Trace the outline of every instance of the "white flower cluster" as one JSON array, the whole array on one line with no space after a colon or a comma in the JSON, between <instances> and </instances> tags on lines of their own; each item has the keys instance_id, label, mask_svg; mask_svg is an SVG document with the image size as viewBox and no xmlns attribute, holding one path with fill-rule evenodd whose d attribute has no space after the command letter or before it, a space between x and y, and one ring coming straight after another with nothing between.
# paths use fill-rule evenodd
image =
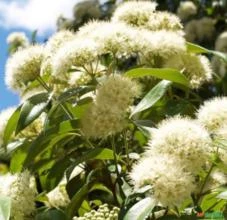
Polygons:
<instances>
[{"instance_id":1,"label":"white flower cluster","mask_svg":"<svg viewBox=\"0 0 227 220\"><path fill-rule=\"evenodd\" d=\"M102 204L104 205L100 205L97 211L95 210L91 210L91 211L84 214L84 216L80 217L74 217L73 220L91 220L95 219L100 220L117 220L118 218L119 211L120 211L118 207L114 207L112 208L108 207L108 204Z\"/></svg>"},{"instance_id":2,"label":"white flower cluster","mask_svg":"<svg viewBox=\"0 0 227 220\"><path fill-rule=\"evenodd\" d=\"M12 33L8 36L6 41L7 41L8 44L13 44L15 45L23 48L28 46L29 45L29 41L25 34L26 33L20 32L14 32Z\"/></svg>"},{"instance_id":3,"label":"white flower cluster","mask_svg":"<svg viewBox=\"0 0 227 220\"><path fill-rule=\"evenodd\" d=\"M25 217L30 217L34 214L35 210L35 203L36 189L32 179L28 171L24 171L23 173L17 174L11 175L13 174L7 174L0 176L0 195L6 196L10 198L11 200L11 214L10 219L15 220L23 220L27 218Z\"/></svg>"},{"instance_id":4,"label":"white flower cluster","mask_svg":"<svg viewBox=\"0 0 227 220\"><path fill-rule=\"evenodd\" d=\"M208 41L212 39L215 33L215 20L211 18L207 17L204 17L200 19L194 19L188 22L185 26L185 37L188 41L193 42L199 41L200 42L204 41Z\"/></svg>"},{"instance_id":5,"label":"white flower cluster","mask_svg":"<svg viewBox=\"0 0 227 220\"><path fill-rule=\"evenodd\" d=\"M13 54L8 60L6 66L6 72L5 81L8 87L16 91L17 91L21 92L28 82L35 80L40 74L40 70L41 66L44 56L44 50L43 46L35 45L36 46L31 46L23 50L20 50Z\"/></svg>"},{"instance_id":6,"label":"white flower cluster","mask_svg":"<svg viewBox=\"0 0 227 220\"><path fill-rule=\"evenodd\" d=\"M183 1L185 2L180 2L180 4L177 10L177 14L183 21L188 19L190 17L196 14L197 12L197 6L191 1Z\"/></svg>"},{"instance_id":7,"label":"white flower cluster","mask_svg":"<svg viewBox=\"0 0 227 220\"><path fill-rule=\"evenodd\" d=\"M136 188L146 185L153 185L153 194L154 198L163 205L172 207L178 205L186 199L190 197L190 194L196 189L195 177L202 168L207 162L211 152L212 142L208 132L200 125L195 121L191 119L179 117L175 117L163 121L152 134L152 138L146 151L143 158L139 160L138 164L134 165L130 176Z\"/></svg>"},{"instance_id":8,"label":"white flower cluster","mask_svg":"<svg viewBox=\"0 0 227 220\"><path fill-rule=\"evenodd\" d=\"M196 89L200 87L203 83L211 80L212 78L212 71L211 66L209 61L206 57L202 55L198 55L187 53L183 53L176 56L174 56L166 61L165 66L177 69L183 72L189 80L191 85L191 87Z\"/></svg>"},{"instance_id":9,"label":"white flower cluster","mask_svg":"<svg viewBox=\"0 0 227 220\"><path fill-rule=\"evenodd\" d=\"M214 69L215 73L216 73L223 77L226 74L227 70L227 66L226 62L225 62L219 58L215 56L213 56L211 61L213 69ZM220 51L226 54L227 56L227 31L226 31L222 33L221 33L216 40L215 45L215 50Z\"/></svg>"},{"instance_id":10,"label":"white flower cluster","mask_svg":"<svg viewBox=\"0 0 227 220\"><path fill-rule=\"evenodd\" d=\"M103 57L109 55L113 59L113 63L117 63L117 59L136 57L137 64L149 67L164 67L170 57L173 60L174 66L187 69L187 65L196 62L198 69L196 72L188 67L188 72L184 72L191 81L192 87L197 88L203 83L211 78L211 72L208 61L201 57L197 57L188 55L185 62L177 58L186 56L186 46L181 23L178 17L167 12L155 11L156 3L148 1L129 1L119 5L113 15L111 21L92 21L82 27L75 33L68 31L61 31L50 38L44 46L32 46L18 52L9 59L6 66L6 74L5 81L9 88L23 93L29 82L34 80L40 75L50 75L54 79L56 84L64 84L63 88L68 85L77 86L82 82L89 83L91 78L97 77L94 66L100 66ZM208 27L203 23L209 23L206 19L201 21L201 26ZM104 71L102 75L109 75L108 71ZM120 71L115 68L113 72ZM51 87L63 87L54 85ZM196 31L200 33L200 28Z\"/></svg>"},{"instance_id":11,"label":"white flower cluster","mask_svg":"<svg viewBox=\"0 0 227 220\"><path fill-rule=\"evenodd\" d=\"M97 94L94 103L92 103L90 107L83 117L82 120L82 129L86 136L93 138L105 138L111 135L119 132L123 130L127 124L125 119L125 115L129 106L133 103L133 99L139 95L140 91L139 87L136 83L125 77L116 74L109 77L97 90Z\"/></svg>"}]
</instances>

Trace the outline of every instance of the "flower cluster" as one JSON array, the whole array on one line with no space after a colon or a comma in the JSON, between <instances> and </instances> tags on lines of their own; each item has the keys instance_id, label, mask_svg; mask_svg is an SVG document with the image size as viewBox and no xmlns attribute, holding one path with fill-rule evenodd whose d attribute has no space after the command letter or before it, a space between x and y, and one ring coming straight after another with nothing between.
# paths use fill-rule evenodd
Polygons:
<instances>
[{"instance_id":1,"label":"flower cluster","mask_svg":"<svg viewBox=\"0 0 227 220\"><path fill-rule=\"evenodd\" d=\"M36 191L35 186L30 175L28 171L18 174L8 174L1 176L0 177L0 183L1 181L0 190L0 195L8 196L11 200L11 219L14 220L23 220L27 217L31 217L35 210L35 201Z\"/></svg>"},{"instance_id":2,"label":"flower cluster","mask_svg":"<svg viewBox=\"0 0 227 220\"><path fill-rule=\"evenodd\" d=\"M197 12L197 8L195 4L191 1L183 1L185 2L180 2L180 4L177 10L177 14L181 19L182 20L186 20L190 17L196 14Z\"/></svg>"},{"instance_id":3,"label":"flower cluster","mask_svg":"<svg viewBox=\"0 0 227 220\"><path fill-rule=\"evenodd\" d=\"M195 182L195 177L206 163L212 150L211 148L212 142L208 132L200 125L191 119L176 117L164 120L152 134L152 138L146 151L143 158L134 166L130 176L136 188L146 185L153 185L153 194L156 200L165 206L172 206L180 204L181 202L190 197L190 195L196 187Z\"/></svg>"},{"instance_id":4,"label":"flower cluster","mask_svg":"<svg viewBox=\"0 0 227 220\"><path fill-rule=\"evenodd\" d=\"M8 36L6 41L7 41L8 44L15 45L16 47L23 48L27 47L29 45L29 41L25 34L22 32L14 32L12 33Z\"/></svg>"},{"instance_id":5,"label":"flower cluster","mask_svg":"<svg viewBox=\"0 0 227 220\"><path fill-rule=\"evenodd\" d=\"M86 136L96 138L104 138L108 136L119 132L123 130L127 124L126 122L125 115L129 106L133 103L133 99L139 95L140 89L138 85L134 82L129 79L116 74L109 77L97 90L97 94L94 101L82 119L82 129Z\"/></svg>"},{"instance_id":6,"label":"flower cluster","mask_svg":"<svg viewBox=\"0 0 227 220\"><path fill-rule=\"evenodd\" d=\"M73 220L86 220L95 219L104 220L108 219L113 220L117 220L118 218L119 208L117 207L110 208L107 203L99 206L98 210L93 210L87 213L85 213L83 217L74 217Z\"/></svg>"}]
</instances>

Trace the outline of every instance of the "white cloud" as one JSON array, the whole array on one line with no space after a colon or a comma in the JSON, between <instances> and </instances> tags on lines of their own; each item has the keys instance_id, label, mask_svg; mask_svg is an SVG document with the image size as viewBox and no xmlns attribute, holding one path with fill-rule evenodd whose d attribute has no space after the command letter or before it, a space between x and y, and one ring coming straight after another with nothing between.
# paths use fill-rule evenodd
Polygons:
<instances>
[{"instance_id":1,"label":"white cloud","mask_svg":"<svg viewBox=\"0 0 227 220\"><path fill-rule=\"evenodd\" d=\"M56 29L56 21L59 15L63 15L66 17L72 17L72 12L73 6L80 0L29 0L25 1L17 0L0 0L0 26L7 28L24 28L32 31L37 29L39 34L44 34L48 32L52 31Z\"/></svg>"}]
</instances>

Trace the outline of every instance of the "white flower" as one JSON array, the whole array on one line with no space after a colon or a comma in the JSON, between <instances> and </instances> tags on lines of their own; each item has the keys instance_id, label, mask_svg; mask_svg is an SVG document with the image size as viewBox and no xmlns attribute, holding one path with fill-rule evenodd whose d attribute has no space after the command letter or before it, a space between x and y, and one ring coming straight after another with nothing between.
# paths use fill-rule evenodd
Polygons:
<instances>
[{"instance_id":1,"label":"white flower","mask_svg":"<svg viewBox=\"0 0 227 220\"><path fill-rule=\"evenodd\" d=\"M197 114L198 121L204 126L211 132L215 133L223 126L227 123L227 97L216 97L214 98L204 102L205 103L201 106L200 107Z\"/></svg>"},{"instance_id":2,"label":"white flower","mask_svg":"<svg viewBox=\"0 0 227 220\"><path fill-rule=\"evenodd\" d=\"M226 31L222 33L221 33L216 40L215 45L215 50L221 51L227 53L227 31Z\"/></svg>"},{"instance_id":3,"label":"white flower","mask_svg":"<svg viewBox=\"0 0 227 220\"><path fill-rule=\"evenodd\" d=\"M180 2L180 4L177 10L177 14L182 20L186 20L191 16L196 14L197 12L197 6L191 1L183 1L185 2Z\"/></svg>"},{"instance_id":4,"label":"white flower","mask_svg":"<svg viewBox=\"0 0 227 220\"><path fill-rule=\"evenodd\" d=\"M129 25L136 26L142 26L145 24L146 24L150 17L154 12L157 4L155 2L145 1L139 1L141 2L135 1L127 1L129 2L125 2L119 5L114 13L112 18L113 22L123 22Z\"/></svg>"},{"instance_id":5,"label":"white flower","mask_svg":"<svg viewBox=\"0 0 227 220\"><path fill-rule=\"evenodd\" d=\"M218 74L219 76L224 77L227 72L227 63L223 60L216 56L213 56L211 60L212 70L213 68L214 73Z\"/></svg>"},{"instance_id":6,"label":"white flower","mask_svg":"<svg viewBox=\"0 0 227 220\"><path fill-rule=\"evenodd\" d=\"M63 208L67 206L70 202L70 200L67 193L65 186L66 186L66 183L62 182L58 184L58 186L51 191L46 195L48 199L48 202L47 200L46 204L48 207Z\"/></svg>"},{"instance_id":7,"label":"white flower","mask_svg":"<svg viewBox=\"0 0 227 220\"><path fill-rule=\"evenodd\" d=\"M139 86L134 82L127 78L118 75L114 75L109 77L97 90L97 94L95 100L91 105L85 114L82 118L81 123L82 129L85 135L92 138L104 138L122 131L125 127L127 125L127 121L125 117L129 107L133 102L134 97L139 96Z\"/></svg>"},{"instance_id":8,"label":"white flower","mask_svg":"<svg viewBox=\"0 0 227 220\"><path fill-rule=\"evenodd\" d=\"M83 67L88 64L90 64L97 60L100 53L100 49L98 44L93 40L89 39L76 39L70 42L69 42L59 49L56 54L53 58L52 62L53 76L59 79L66 80L68 78L67 74L71 67L75 66L78 67Z\"/></svg>"},{"instance_id":9,"label":"white flower","mask_svg":"<svg viewBox=\"0 0 227 220\"><path fill-rule=\"evenodd\" d=\"M144 25L144 29L145 28L152 31L164 30L169 31L173 31L181 35L183 35L182 28L183 30L183 27L181 23L179 18L175 15L171 13L167 12L155 12L157 13L153 13L153 15L149 18L148 22Z\"/></svg>"},{"instance_id":10,"label":"white flower","mask_svg":"<svg viewBox=\"0 0 227 220\"><path fill-rule=\"evenodd\" d=\"M58 49L67 42L68 42L74 39L75 37L74 33L70 31L66 30L63 30L58 32L51 37L50 38L47 42L45 48L47 54L51 54L51 55L55 54Z\"/></svg>"},{"instance_id":11,"label":"white flower","mask_svg":"<svg viewBox=\"0 0 227 220\"><path fill-rule=\"evenodd\" d=\"M153 132L151 141L149 143L149 147L145 155L160 154L164 154L171 155L176 158L183 160L186 168L191 172L198 172L206 162L208 160L209 156L212 151L211 146L212 142L208 132L200 125L191 119L178 117L174 117L163 121L158 127L158 129Z\"/></svg>"},{"instance_id":12,"label":"white flower","mask_svg":"<svg viewBox=\"0 0 227 220\"><path fill-rule=\"evenodd\" d=\"M153 66L161 65L163 61L167 60L173 56L179 54L181 54L186 51L185 39L181 36L176 33L170 31L166 31L162 30L164 31L156 31L152 32L148 31L144 31L139 34L140 38L138 40L140 47L139 51L143 62L148 63L149 63Z\"/></svg>"},{"instance_id":13,"label":"white flower","mask_svg":"<svg viewBox=\"0 0 227 220\"><path fill-rule=\"evenodd\" d=\"M22 50L20 50L13 54L8 60L6 66L6 70L5 81L8 87L14 90L19 91L23 90L27 83L36 79L40 74L40 69L44 56L44 51L43 47L39 45L35 45Z\"/></svg>"},{"instance_id":14,"label":"white flower","mask_svg":"<svg viewBox=\"0 0 227 220\"><path fill-rule=\"evenodd\" d=\"M195 187L194 181L195 181L194 177L189 173L185 171L185 167L184 163L182 163L175 157L170 156L166 155L157 154L152 156L143 158L139 160L137 164L133 166L133 168L130 174L130 177L135 187L135 188L139 188L145 185L152 185L152 193L155 199L159 202L164 206L168 206L170 207L177 206L183 202L186 199L190 198L190 194L194 191Z\"/></svg>"},{"instance_id":15,"label":"white flower","mask_svg":"<svg viewBox=\"0 0 227 220\"><path fill-rule=\"evenodd\" d=\"M15 44L17 46L23 47L27 47L29 45L29 41L25 34L26 33L20 32L12 32L12 33L8 35L7 40L6 40L8 44Z\"/></svg>"},{"instance_id":16,"label":"white flower","mask_svg":"<svg viewBox=\"0 0 227 220\"><path fill-rule=\"evenodd\" d=\"M16 109L16 107L12 107L8 108L0 112L0 148L3 143L3 138L6 126L10 117L11 117L13 113Z\"/></svg>"},{"instance_id":17,"label":"white flower","mask_svg":"<svg viewBox=\"0 0 227 220\"><path fill-rule=\"evenodd\" d=\"M201 42L206 40L207 41L212 40L213 36L215 32L215 20L212 19L207 17L203 17L203 18L196 20L192 20L186 24L185 29L186 36L185 36L188 41L193 41L193 42L197 41Z\"/></svg>"},{"instance_id":18,"label":"white flower","mask_svg":"<svg viewBox=\"0 0 227 220\"><path fill-rule=\"evenodd\" d=\"M23 220L27 217L30 217L35 211L35 200L36 192L37 194L34 184L30 181L32 181L31 177L28 171L25 171L25 172L17 174L11 175L13 174L8 174L1 176L0 177L0 195L8 196L11 200L11 218L9 219L16 220Z\"/></svg>"},{"instance_id":19,"label":"white flower","mask_svg":"<svg viewBox=\"0 0 227 220\"><path fill-rule=\"evenodd\" d=\"M205 56L192 54L188 53L183 53L176 56L171 57L165 64L164 66L166 67L173 68L177 69L183 72L189 80L192 88L199 88L203 83L211 80L212 76L212 72L211 66L209 61Z\"/></svg>"}]
</instances>

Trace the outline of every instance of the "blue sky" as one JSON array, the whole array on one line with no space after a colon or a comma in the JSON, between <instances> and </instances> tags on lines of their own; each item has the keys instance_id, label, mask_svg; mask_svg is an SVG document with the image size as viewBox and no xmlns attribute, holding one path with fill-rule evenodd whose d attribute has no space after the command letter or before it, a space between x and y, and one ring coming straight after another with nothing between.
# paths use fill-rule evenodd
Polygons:
<instances>
[{"instance_id":1,"label":"blue sky","mask_svg":"<svg viewBox=\"0 0 227 220\"><path fill-rule=\"evenodd\" d=\"M19 101L17 95L6 88L4 81L4 75L5 63L7 59L7 48L6 39L9 33L16 31L24 31L29 38L32 32L37 29L38 31L38 41L42 42L45 39L52 33L56 31L56 20L59 15L63 15L70 18L72 15L72 9L75 4L80 0L0 0L0 111L10 106L17 105Z\"/></svg>"}]
</instances>

